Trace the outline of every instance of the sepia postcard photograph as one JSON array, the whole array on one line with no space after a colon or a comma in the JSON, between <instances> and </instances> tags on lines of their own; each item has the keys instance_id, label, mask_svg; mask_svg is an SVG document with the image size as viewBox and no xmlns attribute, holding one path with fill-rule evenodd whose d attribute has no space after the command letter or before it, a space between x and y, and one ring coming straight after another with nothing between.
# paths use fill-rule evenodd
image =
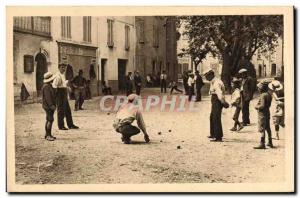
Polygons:
<instances>
[{"instance_id":1,"label":"sepia postcard photograph","mask_svg":"<svg viewBox=\"0 0 300 198\"><path fill-rule=\"evenodd\" d=\"M294 79L295 75L294 58L294 10L293 6L245 7L154 7L41 6L7 6L6 11L6 70L6 104L7 192L206 192L210 193L227 192L281 192L290 193L295 191L295 122Z\"/></svg>"}]
</instances>

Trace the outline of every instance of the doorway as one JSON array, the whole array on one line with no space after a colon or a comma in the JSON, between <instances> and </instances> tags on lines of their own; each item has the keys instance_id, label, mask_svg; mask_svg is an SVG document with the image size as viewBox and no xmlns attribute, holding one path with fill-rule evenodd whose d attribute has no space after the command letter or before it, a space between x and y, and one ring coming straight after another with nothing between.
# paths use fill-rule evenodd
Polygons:
<instances>
[{"instance_id":1,"label":"doorway","mask_svg":"<svg viewBox=\"0 0 300 198\"><path fill-rule=\"evenodd\" d=\"M126 88L126 70L127 60L125 59L118 59L118 89L121 90L125 90Z\"/></svg>"},{"instance_id":2,"label":"doorway","mask_svg":"<svg viewBox=\"0 0 300 198\"><path fill-rule=\"evenodd\" d=\"M259 64L258 76L261 77L262 77L262 66L263 65Z\"/></svg>"},{"instance_id":3,"label":"doorway","mask_svg":"<svg viewBox=\"0 0 300 198\"><path fill-rule=\"evenodd\" d=\"M107 63L107 59L101 59L101 82L105 81L106 80L105 77L106 68L107 66L106 67Z\"/></svg>"},{"instance_id":4,"label":"doorway","mask_svg":"<svg viewBox=\"0 0 300 198\"><path fill-rule=\"evenodd\" d=\"M41 91L43 86L43 82L44 74L48 71L47 62L45 55L41 53L38 53L35 58L36 63L37 61L36 74L36 84L37 96L39 96L41 95Z\"/></svg>"},{"instance_id":5,"label":"doorway","mask_svg":"<svg viewBox=\"0 0 300 198\"><path fill-rule=\"evenodd\" d=\"M271 66L271 74L272 76L276 76L276 64L273 63Z\"/></svg>"}]
</instances>

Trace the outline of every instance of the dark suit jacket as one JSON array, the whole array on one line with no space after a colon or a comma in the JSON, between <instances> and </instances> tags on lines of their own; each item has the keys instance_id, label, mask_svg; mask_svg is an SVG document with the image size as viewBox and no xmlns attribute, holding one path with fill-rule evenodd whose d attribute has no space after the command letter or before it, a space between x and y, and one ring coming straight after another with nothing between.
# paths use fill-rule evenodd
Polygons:
<instances>
[{"instance_id":1,"label":"dark suit jacket","mask_svg":"<svg viewBox=\"0 0 300 198\"><path fill-rule=\"evenodd\" d=\"M247 77L246 79L243 79L242 86L242 97L243 101L248 101L252 100L254 92L255 92L256 84L255 80L251 77Z\"/></svg>"},{"instance_id":2,"label":"dark suit jacket","mask_svg":"<svg viewBox=\"0 0 300 198\"><path fill-rule=\"evenodd\" d=\"M204 84L201 76L199 75L195 75L197 76L196 81L196 89L201 89Z\"/></svg>"}]
</instances>

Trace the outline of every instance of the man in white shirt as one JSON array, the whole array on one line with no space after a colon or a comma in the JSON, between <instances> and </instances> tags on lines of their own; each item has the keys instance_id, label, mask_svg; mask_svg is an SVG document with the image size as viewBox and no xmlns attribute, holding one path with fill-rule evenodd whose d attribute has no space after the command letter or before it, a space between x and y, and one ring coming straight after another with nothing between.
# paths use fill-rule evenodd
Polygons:
<instances>
[{"instance_id":1,"label":"man in white shirt","mask_svg":"<svg viewBox=\"0 0 300 198\"><path fill-rule=\"evenodd\" d=\"M70 130L71 129L76 129L80 128L73 124L73 121L70 106L68 100L68 89L67 91L68 85L68 80L65 79L66 64L62 63L60 63L58 67L59 71L56 75L52 84L53 88L56 89L57 108L57 112L58 128L61 130L67 130L69 129L65 127L64 122L64 118L66 117L67 124Z\"/></svg>"},{"instance_id":2,"label":"man in white shirt","mask_svg":"<svg viewBox=\"0 0 300 198\"><path fill-rule=\"evenodd\" d=\"M167 77L167 73L166 75L165 69L160 76L161 93L164 93L162 92L166 93L167 81L166 83Z\"/></svg>"},{"instance_id":3,"label":"man in white shirt","mask_svg":"<svg viewBox=\"0 0 300 198\"><path fill-rule=\"evenodd\" d=\"M229 105L225 100L225 87L222 81L216 77L213 70L209 70L204 74L206 79L211 82L210 83L210 90L209 90L211 97L211 103L210 126L210 136L207 137L209 138L213 138L215 139L210 141L218 142L222 142L223 133L222 126L221 118L222 108L224 107L228 109Z\"/></svg>"}]
</instances>

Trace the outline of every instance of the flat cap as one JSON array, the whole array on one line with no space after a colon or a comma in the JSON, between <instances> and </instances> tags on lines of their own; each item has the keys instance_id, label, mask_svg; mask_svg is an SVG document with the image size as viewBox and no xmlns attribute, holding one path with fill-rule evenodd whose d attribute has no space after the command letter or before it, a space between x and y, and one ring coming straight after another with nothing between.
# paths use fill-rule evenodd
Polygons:
<instances>
[{"instance_id":1,"label":"flat cap","mask_svg":"<svg viewBox=\"0 0 300 198\"><path fill-rule=\"evenodd\" d=\"M204 72L204 76L206 76L210 74L214 74L214 71L211 69L208 70Z\"/></svg>"}]
</instances>

